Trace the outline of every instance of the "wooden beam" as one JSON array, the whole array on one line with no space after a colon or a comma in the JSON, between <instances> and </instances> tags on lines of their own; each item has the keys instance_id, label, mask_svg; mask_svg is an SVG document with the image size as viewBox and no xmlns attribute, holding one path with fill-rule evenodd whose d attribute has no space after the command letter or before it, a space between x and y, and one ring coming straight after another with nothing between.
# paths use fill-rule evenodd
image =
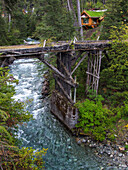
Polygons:
<instances>
[{"instance_id":1,"label":"wooden beam","mask_svg":"<svg viewBox=\"0 0 128 170\"><path fill-rule=\"evenodd\" d=\"M79 52L77 56L72 58L71 65L72 67L74 65L83 52L84 51L79 51Z\"/></svg>"},{"instance_id":2,"label":"wooden beam","mask_svg":"<svg viewBox=\"0 0 128 170\"><path fill-rule=\"evenodd\" d=\"M101 64L102 52L103 51L99 51L99 61L98 72L98 76L99 78ZM98 78L97 83L96 93L98 93L99 80Z\"/></svg>"},{"instance_id":3,"label":"wooden beam","mask_svg":"<svg viewBox=\"0 0 128 170\"><path fill-rule=\"evenodd\" d=\"M65 82L71 86L75 88L76 87L79 85L77 83L73 83L69 80L63 78L57 74L54 74L61 79L61 80Z\"/></svg>"},{"instance_id":4,"label":"wooden beam","mask_svg":"<svg viewBox=\"0 0 128 170\"><path fill-rule=\"evenodd\" d=\"M38 57L38 59L48 66L50 68L57 74L61 77L65 79L66 79L65 75L62 74L59 70L49 63L44 59L44 55L42 55Z\"/></svg>"},{"instance_id":5,"label":"wooden beam","mask_svg":"<svg viewBox=\"0 0 128 170\"><path fill-rule=\"evenodd\" d=\"M59 58L58 56L58 60L61 65L64 69L69 78L73 83L74 84L76 84L72 76L71 75L71 74L68 70L63 63Z\"/></svg>"},{"instance_id":6,"label":"wooden beam","mask_svg":"<svg viewBox=\"0 0 128 170\"><path fill-rule=\"evenodd\" d=\"M71 76L79 66L87 56L87 54L83 56L83 57L78 63L71 73Z\"/></svg>"},{"instance_id":7,"label":"wooden beam","mask_svg":"<svg viewBox=\"0 0 128 170\"><path fill-rule=\"evenodd\" d=\"M26 53L22 54L24 53L18 54L8 54L0 55L0 58L8 58L13 56L14 57L21 57L30 56L34 56L42 54L44 52L41 52L37 53ZM36 56L35 58L37 58Z\"/></svg>"},{"instance_id":8,"label":"wooden beam","mask_svg":"<svg viewBox=\"0 0 128 170\"><path fill-rule=\"evenodd\" d=\"M95 77L98 79L100 78L100 77L88 72L86 72L86 73Z\"/></svg>"},{"instance_id":9,"label":"wooden beam","mask_svg":"<svg viewBox=\"0 0 128 170\"><path fill-rule=\"evenodd\" d=\"M0 67L4 67L4 65L7 60L7 58L5 58L4 61L3 61L1 66Z\"/></svg>"},{"instance_id":10,"label":"wooden beam","mask_svg":"<svg viewBox=\"0 0 128 170\"><path fill-rule=\"evenodd\" d=\"M74 103L76 103L76 86L74 89ZM75 83L76 81L76 75L74 79L75 79Z\"/></svg>"},{"instance_id":11,"label":"wooden beam","mask_svg":"<svg viewBox=\"0 0 128 170\"><path fill-rule=\"evenodd\" d=\"M56 83L57 83L59 87L62 91L65 96L71 104L74 104L70 97L66 92L61 84L57 79L55 75L54 76L54 77L56 81Z\"/></svg>"}]
</instances>

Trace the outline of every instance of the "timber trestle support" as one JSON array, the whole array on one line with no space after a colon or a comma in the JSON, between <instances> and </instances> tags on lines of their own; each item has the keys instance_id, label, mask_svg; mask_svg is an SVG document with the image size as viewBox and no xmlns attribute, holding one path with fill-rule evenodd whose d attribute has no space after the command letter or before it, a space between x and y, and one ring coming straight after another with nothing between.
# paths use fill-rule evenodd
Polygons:
<instances>
[{"instance_id":1,"label":"timber trestle support","mask_svg":"<svg viewBox=\"0 0 128 170\"><path fill-rule=\"evenodd\" d=\"M53 45L44 47L40 47L33 49L27 49L5 50L0 50L0 53L2 53L0 57L1 66L7 65L5 64L7 60L13 60L21 58L37 58L49 67L53 72L53 76L55 80L55 90L52 94L51 99L51 111L70 129L74 128L77 122L78 118L78 111L75 107L74 105L76 102L76 96L78 84L77 81L77 77L75 76L75 72L82 62L86 59L87 65L86 75L86 80L85 85L86 83L85 93L86 93L91 89L95 91L98 93L99 80L100 76L101 59L105 54L106 53L105 49L106 47L110 47L110 45L109 41L88 41L90 42L84 41L74 42L76 43L63 42L61 45L57 43ZM56 67L48 62L47 58L44 53L49 53L49 55L54 55L56 58ZM104 54L102 53L105 52Z\"/></svg>"},{"instance_id":2,"label":"timber trestle support","mask_svg":"<svg viewBox=\"0 0 128 170\"><path fill-rule=\"evenodd\" d=\"M53 70L53 76L55 80L55 90L52 95L51 100L51 111L63 122L71 129L74 128L76 123L78 119L78 110L73 106L76 102L76 91L78 84L76 81L77 76L73 76L75 71L76 71L79 66L84 60L86 57L87 65L87 69L86 74L88 75L84 75L87 77L85 84L86 84L85 93L87 93L91 89L97 93L98 93L98 91L99 79L102 55L102 50L93 50L89 51L79 51L75 58L73 51L62 52L58 52L56 55L56 61L57 67L54 66L47 62L43 55L42 55L38 58L43 62L49 67Z\"/></svg>"}]
</instances>

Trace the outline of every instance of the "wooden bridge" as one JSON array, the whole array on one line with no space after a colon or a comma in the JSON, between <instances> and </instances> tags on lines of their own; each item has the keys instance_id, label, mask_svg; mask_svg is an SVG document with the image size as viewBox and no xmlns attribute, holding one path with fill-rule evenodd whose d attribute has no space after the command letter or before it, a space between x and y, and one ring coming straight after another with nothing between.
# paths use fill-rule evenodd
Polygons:
<instances>
[{"instance_id":1,"label":"wooden bridge","mask_svg":"<svg viewBox=\"0 0 128 170\"><path fill-rule=\"evenodd\" d=\"M48 44L48 46L43 47L27 48L25 47L19 48L19 46L14 46L10 49L11 48L0 49L0 66L3 67L13 63L13 61L17 59L28 58L37 58L44 63L50 68L53 70L53 75L55 79L55 90L52 94L51 101L51 111L67 126L71 129L74 128L76 123L77 123L78 117L78 111L74 106L75 101L76 103L76 89L78 85L76 81L76 77L73 77L73 74L86 57L87 59L88 57L87 61L88 65L86 73L87 75L86 86L86 90L91 89L98 91L99 80L101 61L103 54L107 56L106 49L106 48L111 46L109 41L78 41L74 42L71 41L67 42L60 42ZM50 56L53 53L56 57L57 68L48 62L45 58L45 53L49 53ZM74 89L73 91L72 93L72 89Z\"/></svg>"}]
</instances>

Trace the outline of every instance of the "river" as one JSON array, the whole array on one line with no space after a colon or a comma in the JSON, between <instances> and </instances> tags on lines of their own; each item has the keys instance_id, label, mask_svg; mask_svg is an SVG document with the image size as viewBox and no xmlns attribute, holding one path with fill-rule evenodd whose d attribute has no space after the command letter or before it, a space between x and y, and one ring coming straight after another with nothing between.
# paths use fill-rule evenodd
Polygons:
<instances>
[{"instance_id":1,"label":"river","mask_svg":"<svg viewBox=\"0 0 128 170\"><path fill-rule=\"evenodd\" d=\"M78 145L75 140L75 137L71 135L71 133L65 128L63 124L58 121L54 115L50 113L49 104L49 99L47 96L44 100L41 94L42 84L44 80L44 76L43 78L44 70L43 72L44 64L40 63L38 59L21 59L15 61L10 67L10 71L14 76L15 78L19 80L19 84L15 86L16 91L15 98L16 100L20 99L21 101L28 100L26 108L32 115L33 113L34 120L32 120L19 127L19 131L18 136L22 141L22 145L26 147L32 147L35 149L48 148L47 153L44 158L45 164L45 169L48 170L98 170L102 169L107 166L102 160L95 155L93 151L88 147Z\"/></svg>"}]
</instances>

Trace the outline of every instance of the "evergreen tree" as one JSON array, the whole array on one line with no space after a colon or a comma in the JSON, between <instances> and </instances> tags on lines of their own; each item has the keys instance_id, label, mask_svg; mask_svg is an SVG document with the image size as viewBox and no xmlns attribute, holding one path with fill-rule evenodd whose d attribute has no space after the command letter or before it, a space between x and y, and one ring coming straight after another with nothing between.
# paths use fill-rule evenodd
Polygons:
<instances>
[{"instance_id":1,"label":"evergreen tree","mask_svg":"<svg viewBox=\"0 0 128 170\"><path fill-rule=\"evenodd\" d=\"M8 44L7 37L7 26L5 21L1 16L1 12L0 15L0 45L4 45Z\"/></svg>"},{"instance_id":2,"label":"evergreen tree","mask_svg":"<svg viewBox=\"0 0 128 170\"><path fill-rule=\"evenodd\" d=\"M127 4L125 0L108 0L106 4L107 10L105 14L105 16L103 24L103 28L101 36L101 39L109 39L110 31L113 28L110 26L115 26L119 28L122 24L123 22L123 24L127 24L128 22L128 2Z\"/></svg>"},{"instance_id":3,"label":"evergreen tree","mask_svg":"<svg viewBox=\"0 0 128 170\"><path fill-rule=\"evenodd\" d=\"M73 18L67 10L64 3L59 0L43 0L43 5L42 7L43 11L43 15L40 22L37 27L35 34L37 36L40 38L47 39L51 39L55 41L62 40L67 40L72 39L73 35L74 35L74 31L75 29L73 25Z\"/></svg>"},{"instance_id":4,"label":"evergreen tree","mask_svg":"<svg viewBox=\"0 0 128 170\"><path fill-rule=\"evenodd\" d=\"M105 97L106 97L109 102L109 104L120 105L120 106L124 104L124 103L128 103L128 60L127 62L128 54L128 43L126 40L128 37L128 27L122 26L118 28L117 27L113 27L113 30L111 30L110 38L114 40L112 41L111 45L111 49L108 50L108 55L110 60L107 64L106 68L103 69L101 73L100 86L103 89ZM119 28L122 31L118 31Z\"/></svg>"}]
</instances>

